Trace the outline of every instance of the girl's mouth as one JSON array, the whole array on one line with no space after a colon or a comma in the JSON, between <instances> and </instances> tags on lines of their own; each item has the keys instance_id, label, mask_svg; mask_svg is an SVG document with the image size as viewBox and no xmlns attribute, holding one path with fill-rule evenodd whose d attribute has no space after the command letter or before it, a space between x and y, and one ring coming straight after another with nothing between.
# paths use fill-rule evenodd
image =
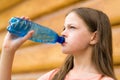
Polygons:
<instances>
[{"instance_id":1,"label":"girl's mouth","mask_svg":"<svg viewBox=\"0 0 120 80\"><path fill-rule=\"evenodd\" d=\"M68 43L64 42L63 41L62 46L64 46Z\"/></svg>"}]
</instances>

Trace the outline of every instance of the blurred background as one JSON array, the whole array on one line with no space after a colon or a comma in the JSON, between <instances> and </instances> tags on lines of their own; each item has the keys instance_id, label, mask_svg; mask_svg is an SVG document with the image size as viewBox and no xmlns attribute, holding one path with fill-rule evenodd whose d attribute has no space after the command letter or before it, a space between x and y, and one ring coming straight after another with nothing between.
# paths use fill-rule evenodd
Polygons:
<instances>
[{"instance_id":1,"label":"blurred background","mask_svg":"<svg viewBox=\"0 0 120 80\"><path fill-rule=\"evenodd\" d=\"M4 38L7 31L6 32L7 25L8 27L8 22L10 18L16 16L20 16L18 17L24 16L28 17L33 21L37 23L48 27L52 29L58 33L60 36L62 29L63 31L63 25L65 16L71 9L79 7L89 7L101 10L109 16L111 23L112 27L113 43L113 50L114 66L116 75L118 79L119 80L120 80L120 36L120 9L119 11L120 0L0 0L0 45L0 51L1 53L1 49ZM62 54L60 44L46 44L36 43L28 40L28 41L23 44L16 53L13 65L12 74L12 80L35 80L43 74L57 67L60 67L62 64L66 56L67 55Z\"/></svg>"}]
</instances>

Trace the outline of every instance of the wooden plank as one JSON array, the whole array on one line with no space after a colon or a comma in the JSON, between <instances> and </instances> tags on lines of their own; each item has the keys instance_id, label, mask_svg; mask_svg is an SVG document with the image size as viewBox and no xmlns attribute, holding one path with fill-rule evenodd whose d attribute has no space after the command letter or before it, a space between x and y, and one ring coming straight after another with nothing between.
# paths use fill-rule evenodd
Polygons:
<instances>
[{"instance_id":1,"label":"wooden plank","mask_svg":"<svg viewBox=\"0 0 120 80\"><path fill-rule=\"evenodd\" d=\"M24 0L10 0L12 1L8 0L0 0L0 12L6 11L5 10L10 8L11 7L23 1Z\"/></svg>"},{"instance_id":2,"label":"wooden plank","mask_svg":"<svg viewBox=\"0 0 120 80\"><path fill-rule=\"evenodd\" d=\"M118 66L114 66L115 70L115 75L116 73L117 80L120 80L120 65Z\"/></svg>"},{"instance_id":3,"label":"wooden plank","mask_svg":"<svg viewBox=\"0 0 120 80\"><path fill-rule=\"evenodd\" d=\"M114 54L113 53L114 63L115 65L120 64L120 36L119 38L120 34L120 25L116 25L118 26L114 26L112 29L113 37L113 52Z\"/></svg>"},{"instance_id":4,"label":"wooden plank","mask_svg":"<svg viewBox=\"0 0 120 80\"><path fill-rule=\"evenodd\" d=\"M26 48L20 49L17 51L15 57L13 67L13 73L28 72L32 71L47 70L52 69L58 67L62 64L65 57L67 57L63 54L62 54L61 50L61 46L58 44L54 45L46 44L41 44L43 45L31 46Z\"/></svg>"}]
</instances>

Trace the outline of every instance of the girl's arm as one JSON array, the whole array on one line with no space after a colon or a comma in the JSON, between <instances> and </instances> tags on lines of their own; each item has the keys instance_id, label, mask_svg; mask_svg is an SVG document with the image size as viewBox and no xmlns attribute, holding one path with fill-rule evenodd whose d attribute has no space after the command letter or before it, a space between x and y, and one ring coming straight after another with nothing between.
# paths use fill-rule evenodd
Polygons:
<instances>
[{"instance_id":1,"label":"girl's arm","mask_svg":"<svg viewBox=\"0 0 120 80\"><path fill-rule=\"evenodd\" d=\"M28 32L28 34L26 36L22 37L18 37L9 33L9 31L5 37L4 42L2 48L1 58L0 63L0 80L11 80L11 75L12 65L14 57L14 55L17 49L27 40L31 37L34 32L35 31L32 31Z\"/></svg>"}]
</instances>

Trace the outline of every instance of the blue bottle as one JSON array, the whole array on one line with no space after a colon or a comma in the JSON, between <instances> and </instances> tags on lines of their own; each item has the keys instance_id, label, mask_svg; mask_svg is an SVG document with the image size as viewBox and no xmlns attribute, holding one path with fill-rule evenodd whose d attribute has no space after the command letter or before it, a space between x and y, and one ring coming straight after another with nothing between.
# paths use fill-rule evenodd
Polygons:
<instances>
[{"instance_id":1,"label":"blue bottle","mask_svg":"<svg viewBox=\"0 0 120 80\"><path fill-rule=\"evenodd\" d=\"M54 43L58 42L59 43L63 43L64 41L64 37L60 37L57 33L50 29L46 27L30 21L15 17L12 17L9 21L9 26L7 28L8 31L13 34L17 36L22 37L26 35L30 30L34 30L34 33L33 36L29 39L35 42L46 43Z\"/></svg>"}]
</instances>

